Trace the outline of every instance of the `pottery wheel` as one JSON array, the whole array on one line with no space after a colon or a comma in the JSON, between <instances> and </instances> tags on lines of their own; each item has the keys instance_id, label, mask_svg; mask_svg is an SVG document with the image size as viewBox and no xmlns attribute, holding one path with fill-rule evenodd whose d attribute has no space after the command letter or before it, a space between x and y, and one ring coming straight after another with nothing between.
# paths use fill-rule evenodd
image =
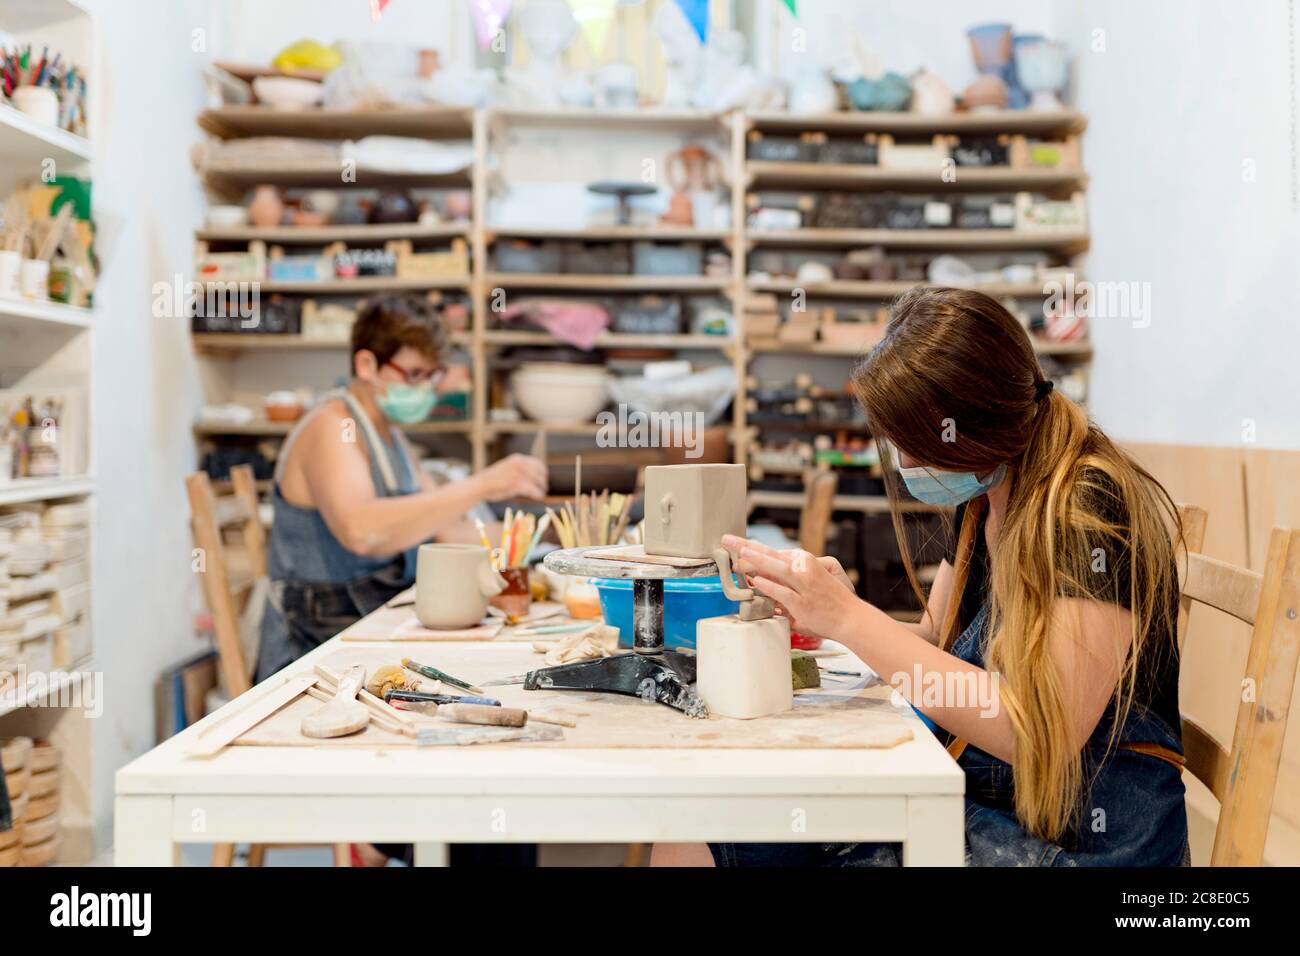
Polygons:
<instances>
[{"instance_id":1,"label":"pottery wheel","mask_svg":"<svg viewBox=\"0 0 1300 956\"><path fill-rule=\"evenodd\" d=\"M544 668L526 674L524 689L575 690L615 693L636 696L677 709L692 717L706 717L709 711L691 687L695 680L695 656L664 648L664 580L716 576L717 568L712 564L689 568L600 558L602 551L622 548L615 546L555 550L545 557L545 566L558 574L633 580L633 652L606 658Z\"/></svg>"}]
</instances>

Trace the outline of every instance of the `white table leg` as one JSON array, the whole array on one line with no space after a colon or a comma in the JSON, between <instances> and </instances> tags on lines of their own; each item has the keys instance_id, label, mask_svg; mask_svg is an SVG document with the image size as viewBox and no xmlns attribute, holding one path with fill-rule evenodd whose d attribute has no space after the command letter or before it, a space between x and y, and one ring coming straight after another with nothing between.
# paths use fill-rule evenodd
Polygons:
<instances>
[{"instance_id":1,"label":"white table leg","mask_svg":"<svg viewBox=\"0 0 1300 956\"><path fill-rule=\"evenodd\" d=\"M449 865L449 845L445 843L414 843L414 867L445 867Z\"/></svg>"},{"instance_id":2,"label":"white table leg","mask_svg":"<svg viewBox=\"0 0 1300 956\"><path fill-rule=\"evenodd\" d=\"M114 849L114 866L179 866L179 846L172 840L172 798L168 796L144 795L126 795L115 798Z\"/></svg>"},{"instance_id":3,"label":"white table leg","mask_svg":"<svg viewBox=\"0 0 1300 956\"><path fill-rule=\"evenodd\" d=\"M903 861L905 866L963 866L965 853L964 828L965 802L961 795L909 797L907 807L907 831L903 846Z\"/></svg>"}]
</instances>

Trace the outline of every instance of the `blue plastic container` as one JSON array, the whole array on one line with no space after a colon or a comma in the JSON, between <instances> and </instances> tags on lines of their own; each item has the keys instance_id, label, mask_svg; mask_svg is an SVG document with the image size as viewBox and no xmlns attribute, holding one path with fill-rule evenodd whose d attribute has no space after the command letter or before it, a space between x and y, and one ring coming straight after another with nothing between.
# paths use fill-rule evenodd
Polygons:
<instances>
[{"instance_id":1,"label":"blue plastic container","mask_svg":"<svg viewBox=\"0 0 1300 956\"><path fill-rule=\"evenodd\" d=\"M718 576L708 577L664 580L665 600L664 630L665 646L669 648L694 648L696 622L706 618L738 613L738 603L725 598ZM633 643L633 582L627 579L591 579L597 590L605 623L619 629L619 646L631 648Z\"/></svg>"}]
</instances>

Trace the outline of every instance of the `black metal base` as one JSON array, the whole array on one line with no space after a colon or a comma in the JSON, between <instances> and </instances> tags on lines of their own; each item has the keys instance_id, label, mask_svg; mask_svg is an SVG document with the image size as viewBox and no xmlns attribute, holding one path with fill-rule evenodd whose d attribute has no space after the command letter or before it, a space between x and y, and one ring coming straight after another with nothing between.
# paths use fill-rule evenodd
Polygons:
<instances>
[{"instance_id":1,"label":"black metal base","mask_svg":"<svg viewBox=\"0 0 1300 956\"><path fill-rule=\"evenodd\" d=\"M639 697L648 702L657 702L681 711L690 717L703 718L708 716L707 708L690 686L695 680L695 660L693 656L670 650L655 655L638 651L595 660L583 661L530 671L524 678L524 690L569 690L614 693Z\"/></svg>"}]
</instances>

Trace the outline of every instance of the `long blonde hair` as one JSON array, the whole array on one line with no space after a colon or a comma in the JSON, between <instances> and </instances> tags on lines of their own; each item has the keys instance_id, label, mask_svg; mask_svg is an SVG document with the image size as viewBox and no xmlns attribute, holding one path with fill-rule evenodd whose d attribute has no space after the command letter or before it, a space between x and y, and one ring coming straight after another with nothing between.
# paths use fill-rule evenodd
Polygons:
<instances>
[{"instance_id":1,"label":"long blonde hair","mask_svg":"<svg viewBox=\"0 0 1300 956\"><path fill-rule=\"evenodd\" d=\"M1014 729L1015 810L1023 827L1043 839L1056 841L1077 821L1087 784L1082 750L1076 745L1062 690L1068 678L1056 668L1048 636L1060 596L1083 597L1129 607L1133 629L1115 692L1109 747L1114 747L1149 659L1160 650L1151 636L1176 640L1176 585L1171 534L1182 535L1175 506L1160 484L1091 423L1080 407L1049 388L1024 328L998 301L972 290L916 289L896 301L884 339L855 370L853 383L874 434L927 467L984 474L1008 462L1013 475L1006 513L990 556L991 615L984 664L1001 675L999 696ZM987 499L969 502L956 540L953 591L940 628L941 647L949 647L957 635L958 613ZM924 606L897 503L892 470L886 470L895 528L909 578Z\"/></svg>"}]
</instances>

